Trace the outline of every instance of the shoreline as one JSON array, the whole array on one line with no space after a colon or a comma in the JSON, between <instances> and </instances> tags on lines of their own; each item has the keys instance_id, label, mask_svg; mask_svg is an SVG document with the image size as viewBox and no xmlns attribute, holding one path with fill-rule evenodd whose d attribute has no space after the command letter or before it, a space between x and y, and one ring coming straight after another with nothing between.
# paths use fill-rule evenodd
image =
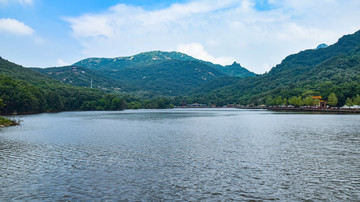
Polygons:
<instances>
[{"instance_id":1,"label":"shoreline","mask_svg":"<svg viewBox=\"0 0 360 202\"><path fill-rule=\"evenodd\" d=\"M292 107L294 108L286 107L272 107L258 106L254 106L252 107L176 107L174 108L189 109L226 109L231 108L235 109L252 110L265 110L269 111L286 112L308 113L323 113L342 114L360 114L360 109L342 109L338 108L334 109L330 109L312 108L308 108Z\"/></svg>"},{"instance_id":2,"label":"shoreline","mask_svg":"<svg viewBox=\"0 0 360 202\"><path fill-rule=\"evenodd\" d=\"M166 108L169 109L232 109L255 110L263 110L281 112L309 113L320 114L324 113L331 114L360 114L360 109L346 109L342 108L342 109L338 108L334 109L307 108L293 107L294 108L286 107L266 107L262 106L244 107L192 107L176 106L172 108ZM119 111L132 110L130 109L124 109L122 110L69 110L54 112L45 112L17 114L0 114L0 128L4 127L20 125L20 121L13 120L6 117L7 116L29 115L46 113L50 113L54 114L64 112L75 112L98 111Z\"/></svg>"},{"instance_id":3,"label":"shoreline","mask_svg":"<svg viewBox=\"0 0 360 202\"><path fill-rule=\"evenodd\" d=\"M311 108L266 108L266 110L273 111L286 112L290 112L309 113L324 113L341 114L360 114L360 109L329 109Z\"/></svg>"},{"instance_id":4,"label":"shoreline","mask_svg":"<svg viewBox=\"0 0 360 202\"><path fill-rule=\"evenodd\" d=\"M0 128L14 126L19 125L19 122L15 121L16 120L13 120L0 116Z\"/></svg>"}]
</instances>

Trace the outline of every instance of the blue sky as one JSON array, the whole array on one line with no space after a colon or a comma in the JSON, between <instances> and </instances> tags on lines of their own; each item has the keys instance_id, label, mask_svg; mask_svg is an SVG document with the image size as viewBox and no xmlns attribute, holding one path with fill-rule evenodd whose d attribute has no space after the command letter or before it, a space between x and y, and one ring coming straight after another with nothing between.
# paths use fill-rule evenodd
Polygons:
<instances>
[{"instance_id":1,"label":"blue sky","mask_svg":"<svg viewBox=\"0 0 360 202\"><path fill-rule=\"evenodd\" d=\"M343 34L350 34L360 29L360 1L356 0L249 0L177 0L171 1L137 0L95 0L0 0L0 56L18 64L28 67L50 67L71 64L88 57L114 57L127 56L142 52L154 50L173 51L180 51L198 58L225 65L236 61L247 68L257 73L268 71L288 55L307 49L314 48L321 43L334 44Z\"/></svg>"}]
</instances>

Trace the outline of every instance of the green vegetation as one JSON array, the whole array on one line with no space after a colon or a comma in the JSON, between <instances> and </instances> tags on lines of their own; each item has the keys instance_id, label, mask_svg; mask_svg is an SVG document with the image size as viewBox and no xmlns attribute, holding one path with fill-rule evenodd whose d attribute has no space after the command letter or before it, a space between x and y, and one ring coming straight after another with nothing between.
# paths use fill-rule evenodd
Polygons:
<instances>
[{"instance_id":1,"label":"green vegetation","mask_svg":"<svg viewBox=\"0 0 360 202\"><path fill-rule=\"evenodd\" d=\"M332 107L335 107L337 105L338 101L338 100L337 96L333 93L331 93L328 97L328 105Z\"/></svg>"},{"instance_id":2,"label":"green vegetation","mask_svg":"<svg viewBox=\"0 0 360 202\"><path fill-rule=\"evenodd\" d=\"M64 84L60 82L35 71L25 68L0 58L0 109L2 114L11 114L15 113L22 114L46 112L72 111L75 110L121 110L126 108L126 101L130 103L137 99L133 97L120 94L110 94L100 90L87 88L76 87ZM170 104L163 104L155 98L146 102L155 103L155 104L150 105L144 102L140 107L157 108L157 107L162 108L170 107Z\"/></svg>"},{"instance_id":3,"label":"green vegetation","mask_svg":"<svg viewBox=\"0 0 360 202\"><path fill-rule=\"evenodd\" d=\"M4 100L0 98L0 113L2 109L5 105L4 101L2 101Z\"/></svg>"},{"instance_id":4,"label":"green vegetation","mask_svg":"<svg viewBox=\"0 0 360 202\"><path fill-rule=\"evenodd\" d=\"M129 57L109 58L91 58L80 61L74 64L76 66L80 66L88 68L109 78L121 81L132 86L137 86L139 90L151 92L155 95L169 96L173 96L189 94L188 92L207 82L217 78L233 76L240 78L251 77L256 76L256 74L247 70L236 63L232 65L226 66L217 65L212 63L199 60L182 53L176 52L168 52L154 51L152 52L148 52Z\"/></svg>"},{"instance_id":5,"label":"green vegetation","mask_svg":"<svg viewBox=\"0 0 360 202\"><path fill-rule=\"evenodd\" d=\"M15 125L17 123L13 121L4 117L0 116L0 127ZM2 109L5 105L5 102L4 104L3 99L0 99L0 113Z\"/></svg>"},{"instance_id":6,"label":"green vegetation","mask_svg":"<svg viewBox=\"0 0 360 202\"><path fill-rule=\"evenodd\" d=\"M139 90L135 87L115 79L105 76L100 73L84 67L70 66L66 66L64 67L42 68L33 68L31 69L41 73L60 81L65 84L69 84L75 86L82 87L95 88L103 90L109 92L129 92Z\"/></svg>"},{"instance_id":7,"label":"green vegetation","mask_svg":"<svg viewBox=\"0 0 360 202\"><path fill-rule=\"evenodd\" d=\"M358 93L356 96L351 98L347 98L346 102L345 103L347 106L360 105L360 96Z\"/></svg>"},{"instance_id":8,"label":"green vegetation","mask_svg":"<svg viewBox=\"0 0 360 202\"><path fill-rule=\"evenodd\" d=\"M220 71L228 76L242 77L252 77L257 75L236 63L228 66L223 66L200 60L179 52L172 52L154 51L141 53L133 56L126 57L110 58L90 58L82 60L74 64L74 66L79 66L84 67L101 72L105 72L111 74L111 72L116 71L127 68L131 68L135 67L139 68L159 64L165 61L196 61L205 64L214 68Z\"/></svg>"},{"instance_id":9,"label":"green vegetation","mask_svg":"<svg viewBox=\"0 0 360 202\"><path fill-rule=\"evenodd\" d=\"M26 113L53 112L68 110L79 110L85 101L101 99L104 95L104 93L95 90L78 88L57 83L47 83L39 85L32 84L26 81L13 79L4 75L0 75L0 97L5 105L1 111L6 114L18 113L22 114Z\"/></svg>"},{"instance_id":10,"label":"green vegetation","mask_svg":"<svg viewBox=\"0 0 360 202\"><path fill-rule=\"evenodd\" d=\"M269 72L262 75L256 75L246 70L236 63L226 67L195 59L179 52L162 52L158 51L143 53L134 56L108 59L104 58L92 58L80 61L73 66L33 70L25 68L0 58L0 110L2 114L22 113L56 112L67 110L114 110L148 108L169 108L194 103L220 106L235 104L254 106L258 105L279 106L283 105L304 106L312 106L320 103L320 99L314 99L313 95L327 101L329 106L336 107L347 105L360 105L360 31L351 35L343 36L336 44L326 47L312 50L308 50L289 56Z\"/></svg>"},{"instance_id":11,"label":"green vegetation","mask_svg":"<svg viewBox=\"0 0 360 202\"><path fill-rule=\"evenodd\" d=\"M110 58L90 58L82 60L74 64L74 66L79 66L88 68L93 70L106 71L119 70L125 68L138 67L152 65L171 60L193 61L198 60L185 54L177 52L168 52L154 51L150 52L141 53L133 56L126 57Z\"/></svg>"},{"instance_id":12,"label":"green vegetation","mask_svg":"<svg viewBox=\"0 0 360 202\"><path fill-rule=\"evenodd\" d=\"M217 68L219 70L225 73L229 76L231 76L241 78L252 77L256 76L256 74L244 68L238 63L234 62L232 65L228 65L223 67L223 66L218 65Z\"/></svg>"},{"instance_id":13,"label":"green vegetation","mask_svg":"<svg viewBox=\"0 0 360 202\"><path fill-rule=\"evenodd\" d=\"M305 99L304 93L310 91L317 92L317 95L321 95L324 99L330 101L331 106L343 106L348 98L352 98L360 93L360 30L354 34L342 37L337 43L329 47L315 50L308 50L289 56L280 64L273 68L270 72L260 76L241 79L234 83L230 77L229 85L216 87L209 91L202 92L198 91L189 97L199 100L204 99L211 99L206 102L215 103L238 103L244 105L256 105L269 104L268 95L273 99L277 99L278 102L270 102L276 104L280 103L278 97L283 98L282 104L285 104L284 99L289 100L295 105L300 105L299 96L301 96L301 100ZM213 83L207 83L200 89L211 89L206 86ZM336 100L334 96L329 96L332 92L337 98L336 104L334 104Z\"/></svg>"},{"instance_id":14,"label":"green vegetation","mask_svg":"<svg viewBox=\"0 0 360 202\"><path fill-rule=\"evenodd\" d=\"M190 90L211 80L220 77L225 76L225 74L209 66L199 62L193 61L165 61L158 64L150 65L146 67L138 67L126 68L113 73L110 75L114 78L117 78L124 81L125 80L131 84L142 86L146 90L154 92L157 95L166 95L164 96L180 95L184 94Z\"/></svg>"},{"instance_id":15,"label":"green vegetation","mask_svg":"<svg viewBox=\"0 0 360 202\"><path fill-rule=\"evenodd\" d=\"M4 117L0 116L0 127L11 126L19 124L15 121L8 119Z\"/></svg>"}]
</instances>

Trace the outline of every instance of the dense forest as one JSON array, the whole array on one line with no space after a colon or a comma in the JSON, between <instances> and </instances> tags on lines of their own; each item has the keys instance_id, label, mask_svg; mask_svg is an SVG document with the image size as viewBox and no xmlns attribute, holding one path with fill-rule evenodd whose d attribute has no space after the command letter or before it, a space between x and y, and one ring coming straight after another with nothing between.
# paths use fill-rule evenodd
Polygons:
<instances>
[{"instance_id":1,"label":"dense forest","mask_svg":"<svg viewBox=\"0 0 360 202\"><path fill-rule=\"evenodd\" d=\"M168 108L187 104L196 103L219 106L234 104L254 106L263 105L271 106L276 105L310 106L318 104L321 99L326 100L329 106L336 107L347 105L360 105L360 31L350 35L343 36L337 43L330 46L322 46L316 49L307 50L288 56L279 64L263 75L256 75L235 63L228 66L222 66L199 60L178 52L162 52L158 51L143 53L134 56L109 59L99 58L91 58L83 60L71 66L41 69L35 68L26 68L0 58L0 110L1 114L51 112L79 110L114 110L148 108ZM319 99L312 98L317 95Z\"/></svg>"},{"instance_id":2,"label":"dense forest","mask_svg":"<svg viewBox=\"0 0 360 202\"><path fill-rule=\"evenodd\" d=\"M130 96L126 96L122 94L109 93L96 89L76 87L64 84L58 81L39 73L15 64L0 58L0 112L3 114L10 114L15 113L24 114L29 113L52 112L80 110L121 110L127 108L166 108L171 107L170 101L164 98L152 99L145 99L141 100Z\"/></svg>"},{"instance_id":3,"label":"dense forest","mask_svg":"<svg viewBox=\"0 0 360 202\"><path fill-rule=\"evenodd\" d=\"M255 77L234 80L233 78L224 78L218 82L215 80L204 85L187 98L189 102L212 103L219 105L236 103L243 105L284 105L288 104L299 105L310 105L310 103L305 101L310 96L322 96L323 99L328 100L330 95L335 95L338 100L335 106L343 106L346 102L349 104L357 104L357 101L352 102L349 100L355 100L360 93L360 30L354 34L342 37L337 43L328 47L303 51L297 54L291 55L284 59L280 64L276 66L268 73ZM228 81L229 85L222 86L221 84ZM302 100L294 104L295 98Z\"/></svg>"},{"instance_id":4,"label":"dense forest","mask_svg":"<svg viewBox=\"0 0 360 202\"><path fill-rule=\"evenodd\" d=\"M98 72L102 72L106 74L111 75L111 73L117 72L118 75L126 74L126 71L122 71L122 70L134 68L135 67L144 69L151 65L152 66L166 62L171 62L173 61L179 64L182 62L195 61L200 63L211 67L229 76L234 77L238 77L242 78L256 76L256 74L250 71L243 67L239 64L235 62L232 65L224 66L201 60L192 57L183 53L177 52L152 51L142 53L132 56L127 57L107 58L90 58L82 60L74 64L74 66L80 66L88 68ZM157 72L154 70L153 74ZM185 70L179 70L182 71L187 71ZM175 74L177 72L172 72Z\"/></svg>"},{"instance_id":5,"label":"dense forest","mask_svg":"<svg viewBox=\"0 0 360 202\"><path fill-rule=\"evenodd\" d=\"M31 68L34 70L47 75L63 83L81 87L91 87L96 88L110 92L131 94L137 97L148 98L162 96L170 96L189 95L192 90L214 79L225 77L230 77L243 78L256 76L256 74L244 68L239 64L234 62L233 65L223 66L196 59L185 54L177 52L171 52L153 51L138 54L130 57L106 58L89 58L80 61L71 66L46 68Z\"/></svg>"},{"instance_id":6,"label":"dense forest","mask_svg":"<svg viewBox=\"0 0 360 202\"><path fill-rule=\"evenodd\" d=\"M74 66L66 66L62 67L42 68L31 68L31 69L46 75L50 77L60 81L62 83L80 87L88 87L103 90L107 92L132 92L138 90L138 88L129 84L116 79L113 79L104 75L100 73L84 67Z\"/></svg>"},{"instance_id":7,"label":"dense forest","mask_svg":"<svg viewBox=\"0 0 360 202\"><path fill-rule=\"evenodd\" d=\"M91 58L80 61L73 65L87 67L95 72L99 73L108 77L137 87L139 91L149 92L156 95L167 96L189 95L190 91L214 79L225 77L234 77L238 78L253 77L257 75L249 71L237 63L227 66L222 66L196 59L185 54L177 52L171 52L153 51L138 54L130 57L108 58Z\"/></svg>"}]
</instances>

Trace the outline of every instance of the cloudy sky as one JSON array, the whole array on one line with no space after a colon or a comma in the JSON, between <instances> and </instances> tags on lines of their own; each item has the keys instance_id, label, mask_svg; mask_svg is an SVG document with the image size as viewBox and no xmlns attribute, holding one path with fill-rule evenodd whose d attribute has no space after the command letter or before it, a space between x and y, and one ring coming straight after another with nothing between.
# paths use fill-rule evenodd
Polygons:
<instances>
[{"instance_id":1,"label":"cloudy sky","mask_svg":"<svg viewBox=\"0 0 360 202\"><path fill-rule=\"evenodd\" d=\"M307 49L312 49L321 43L332 44L345 34L351 34L360 29L360 0L219 0L88 0L0 0L0 56L8 60L27 67L50 67L71 64L88 57L110 57L129 56L142 52L156 50L184 52L197 58L225 65L236 61L248 69L257 73L268 71L288 55Z\"/></svg>"}]
</instances>

